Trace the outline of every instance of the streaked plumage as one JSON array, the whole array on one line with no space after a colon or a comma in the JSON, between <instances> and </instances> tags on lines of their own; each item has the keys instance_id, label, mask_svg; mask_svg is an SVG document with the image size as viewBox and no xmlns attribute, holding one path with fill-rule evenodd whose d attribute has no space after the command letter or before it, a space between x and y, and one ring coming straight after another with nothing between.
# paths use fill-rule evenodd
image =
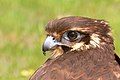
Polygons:
<instances>
[{"instance_id":1,"label":"streaked plumage","mask_svg":"<svg viewBox=\"0 0 120 80\"><path fill-rule=\"evenodd\" d=\"M111 31L109 26L107 22L103 20L100 20L82 17L77 17L72 16L68 17L65 17L60 19L56 19L52 21L49 22L46 27L47 36L48 36L43 45L43 51L51 51L52 53L51 57L37 70L36 71L30 79L31 80L120 80L120 60L119 58L114 51L114 48L113 39L111 35Z\"/></svg>"}]
</instances>

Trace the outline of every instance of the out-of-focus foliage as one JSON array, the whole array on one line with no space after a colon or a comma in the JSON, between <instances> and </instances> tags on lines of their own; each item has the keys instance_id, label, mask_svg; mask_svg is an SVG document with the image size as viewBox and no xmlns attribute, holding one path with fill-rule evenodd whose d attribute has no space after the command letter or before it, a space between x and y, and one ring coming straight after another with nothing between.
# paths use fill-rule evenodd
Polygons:
<instances>
[{"instance_id":1,"label":"out-of-focus foliage","mask_svg":"<svg viewBox=\"0 0 120 80\"><path fill-rule=\"evenodd\" d=\"M116 52L120 54L120 47L119 49L120 43L120 0L0 0L0 80L25 80L29 78L30 76L34 71L36 69L48 58L42 54L41 47L42 43L45 37L44 27L48 21L53 19L62 17L63 16L73 15L78 16L84 16L93 18L104 19L108 21L112 27L113 35L115 40Z\"/></svg>"}]
</instances>

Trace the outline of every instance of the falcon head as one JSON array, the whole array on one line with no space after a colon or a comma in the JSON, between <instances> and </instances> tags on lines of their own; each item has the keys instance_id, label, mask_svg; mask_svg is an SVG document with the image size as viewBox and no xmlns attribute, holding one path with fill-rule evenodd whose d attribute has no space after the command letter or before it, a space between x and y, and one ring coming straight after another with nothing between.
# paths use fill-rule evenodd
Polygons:
<instances>
[{"instance_id":1,"label":"falcon head","mask_svg":"<svg viewBox=\"0 0 120 80\"><path fill-rule=\"evenodd\" d=\"M113 40L110 34L111 34L111 31L109 26L107 22L103 20L92 19L90 18L74 16L69 16L71 17L65 17L60 19L56 19L52 21L48 22L48 23L45 30L47 33L47 37L43 45L43 52L45 53L47 51L52 51L52 57L50 58L55 58L70 51L83 51L98 48L102 48L103 45L112 45L113 47Z\"/></svg>"}]
</instances>

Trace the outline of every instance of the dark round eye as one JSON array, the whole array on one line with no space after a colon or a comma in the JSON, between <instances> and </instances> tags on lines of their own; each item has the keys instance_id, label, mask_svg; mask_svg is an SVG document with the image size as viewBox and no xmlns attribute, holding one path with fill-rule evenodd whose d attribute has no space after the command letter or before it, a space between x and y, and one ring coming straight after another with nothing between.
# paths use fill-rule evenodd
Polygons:
<instances>
[{"instance_id":1,"label":"dark round eye","mask_svg":"<svg viewBox=\"0 0 120 80\"><path fill-rule=\"evenodd\" d=\"M67 36L71 41L76 40L76 39L78 36L78 32L74 31L69 31L67 35Z\"/></svg>"},{"instance_id":2,"label":"dark round eye","mask_svg":"<svg viewBox=\"0 0 120 80\"><path fill-rule=\"evenodd\" d=\"M66 40L73 42L73 41L80 40L82 38L82 34L80 32L76 31L68 31L64 33L62 37L63 38Z\"/></svg>"}]
</instances>

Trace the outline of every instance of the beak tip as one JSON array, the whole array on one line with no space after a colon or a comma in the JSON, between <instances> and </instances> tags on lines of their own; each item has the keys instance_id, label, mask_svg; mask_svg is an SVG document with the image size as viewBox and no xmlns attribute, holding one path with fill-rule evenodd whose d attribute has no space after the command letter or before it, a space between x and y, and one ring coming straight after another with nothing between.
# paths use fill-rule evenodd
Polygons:
<instances>
[{"instance_id":1,"label":"beak tip","mask_svg":"<svg viewBox=\"0 0 120 80\"><path fill-rule=\"evenodd\" d=\"M42 50L44 55L46 56L46 51L48 51L48 50L44 45L43 43Z\"/></svg>"},{"instance_id":2,"label":"beak tip","mask_svg":"<svg viewBox=\"0 0 120 80\"><path fill-rule=\"evenodd\" d=\"M43 55L46 56L46 54L43 50Z\"/></svg>"},{"instance_id":3,"label":"beak tip","mask_svg":"<svg viewBox=\"0 0 120 80\"><path fill-rule=\"evenodd\" d=\"M42 49L44 55L46 55L46 53L44 52L51 50L54 46L58 45L58 41L57 40L53 40L55 39L51 36L48 36L43 44Z\"/></svg>"}]
</instances>

